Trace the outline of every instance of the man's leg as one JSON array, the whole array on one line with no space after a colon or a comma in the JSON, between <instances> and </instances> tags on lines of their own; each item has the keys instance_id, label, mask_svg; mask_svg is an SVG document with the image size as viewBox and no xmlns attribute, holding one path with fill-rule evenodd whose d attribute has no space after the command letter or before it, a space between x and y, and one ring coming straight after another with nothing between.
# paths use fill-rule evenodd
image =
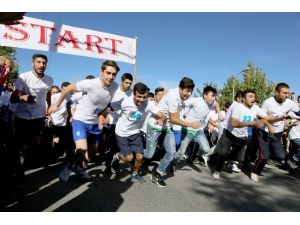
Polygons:
<instances>
[{"instance_id":1,"label":"man's leg","mask_svg":"<svg viewBox=\"0 0 300 225\"><path fill-rule=\"evenodd\" d=\"M199 130L195 136L194 139L198 144L200 148L197 155L199 156L197 157L202 157L204 161L205 167L209 166L208 165L207 163L209 159L209 157L212 153L213 152L210 147L209 143L205 134L203 130Z\"/></svg>"},{"instance_id":2,"label":"man's leg","mask_svg":"<svg viewBox=\"0 0 300 225\"><path fill-rule=\"evenodd\" d=\"M174 158L173 162L176 166L178 163L185 153L187 148L191 142L193 138L193 135L192 134L184 133L182 134L182 138L183 138L181 142L180 147L176 153L174 154Z\"/></svg>"},{"instance_id":3,"label":"man's leg","mask_svg":"<svg viewBox=\"0 0 300 225\"><path fill-rule=\"evenodd\" d=\"M260 129L258 129L258 133L257 137L258 141L257 140L258 146L258 159L256 160L254 168L252 170L250 177L253 181L258 182L258 178L257 175L261 173L266 163L270 156L269 141L269 134L266 132Z\"/></svg>"}]
</instances>

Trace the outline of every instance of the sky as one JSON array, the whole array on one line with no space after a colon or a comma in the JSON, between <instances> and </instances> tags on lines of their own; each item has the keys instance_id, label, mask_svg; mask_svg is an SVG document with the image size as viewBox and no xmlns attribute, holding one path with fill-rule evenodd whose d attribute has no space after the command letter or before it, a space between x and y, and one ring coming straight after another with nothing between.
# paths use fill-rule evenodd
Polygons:
<instances>
[{"instance_id":1,"label":"sky","mask_svg":"<svg viewBox=\"0 0 300 225\"><path fill-rule=\"evenodd\" d=\"M225 12L207 13L203 12L187 13L166 12L162 13L141 13L125 12L111 13L99 12L95 13L89 12L58 12L54 13L48 12L28 12L26 16L50 21L76 27L89 29L133 38L138 36L137 51L137 81L143 82L149 86L152 92L158 86L170 88L176 88L181 78L185 76L192 78L198 88L202 89L204 83L212 81L221 89L230 75L235 75L241 80L241 72L249 62L262 69L268 80L288 83L296 95L300 94L299 78L300 64L300 13L285 12L277 13L267 12L263 13L255 12L251 13L243 12ZM104 61L100 59L50 52L43 52L48 56L49 60L46 73L54 78L55 84L60 85L63 81L76 82L91 74L98 77L100 65ZM17 58L20 64L19 73L31 70L31 57L37 50L17 49ZM118 83L122 74L128 72L133 74L134 68L132 64L118 62L121 70L116 79Z\"/></svg>"}]
</instances>

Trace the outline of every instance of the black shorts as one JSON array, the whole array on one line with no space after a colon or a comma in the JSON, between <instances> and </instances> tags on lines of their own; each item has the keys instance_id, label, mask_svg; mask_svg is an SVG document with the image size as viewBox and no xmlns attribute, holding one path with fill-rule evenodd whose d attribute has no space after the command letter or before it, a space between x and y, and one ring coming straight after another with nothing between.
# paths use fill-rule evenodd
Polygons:
<instances>
[{"instance_id":1,"label":"black shorts","mask_svg":"<svg viewBox=\"0 0 300 225\"><path fill-rule=\"evenodd\" d=\"M134 153L132 152L138 153L142 153L142 155L144 151L143 146L142 136L141 133L137 133L139 134L135 134L128 137L123 137L116 135L117 140L120 147L120 153L125 156Z\"/></svg>"}]
</instances>

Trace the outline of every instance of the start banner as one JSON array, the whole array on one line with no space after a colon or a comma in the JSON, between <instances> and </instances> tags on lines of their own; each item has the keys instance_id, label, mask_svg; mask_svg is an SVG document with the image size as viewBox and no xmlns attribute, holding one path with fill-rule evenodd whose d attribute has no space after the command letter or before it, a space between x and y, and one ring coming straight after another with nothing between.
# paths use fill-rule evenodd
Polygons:
<instances>
[{"instance_id":1,"label":"start banner","mask_svg":"<svg viewBox=\"0 0 300 225\"><path fill-rule=\"evenodd\" d=\"M118 61L135 64L136 58L136 39L116 35L92 30L74 27L61 24L56 24L52 22L28 17L24 17L24 19L20 20L18 25L0 25L0 45L5 46L30 49L46 51L53 51L58 53L62 53L82 56L98 58Z\"/></svg>"}]
</instances>

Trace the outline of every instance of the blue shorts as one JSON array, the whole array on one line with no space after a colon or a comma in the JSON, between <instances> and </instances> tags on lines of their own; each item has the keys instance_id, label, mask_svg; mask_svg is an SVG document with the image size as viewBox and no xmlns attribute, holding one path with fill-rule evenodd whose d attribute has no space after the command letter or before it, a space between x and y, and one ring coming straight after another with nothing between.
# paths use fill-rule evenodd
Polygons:
<instances>
[{"instance_id":1,"label":"blue shorts","mask_svg":"<svg viewBox=\"0 0 300 225\"><path fill-rule=\"evenodd\" d=\"M135 134L128 137L121 137L116 134L116 136L120 149L120 153L125 156L128 155L132 154L132 152L138 153L142 153L142 155L144 151L143 146L142 136L141 133L137 133L139 134Z\"/></svg>"},{"instance_id":2,"label":"blue shorts","mask_svg":"<svg viewBox=\"0 0 300 225\"><path fill-rule=\"evenodd\" d=\"M101 130L99 129L98 124L88 124L78 120L73 120L72 123L73 138L75 142L77 141L86 139L89 143L94 144L98 144L100 139Z\"/></svg>"}]
</instances>

